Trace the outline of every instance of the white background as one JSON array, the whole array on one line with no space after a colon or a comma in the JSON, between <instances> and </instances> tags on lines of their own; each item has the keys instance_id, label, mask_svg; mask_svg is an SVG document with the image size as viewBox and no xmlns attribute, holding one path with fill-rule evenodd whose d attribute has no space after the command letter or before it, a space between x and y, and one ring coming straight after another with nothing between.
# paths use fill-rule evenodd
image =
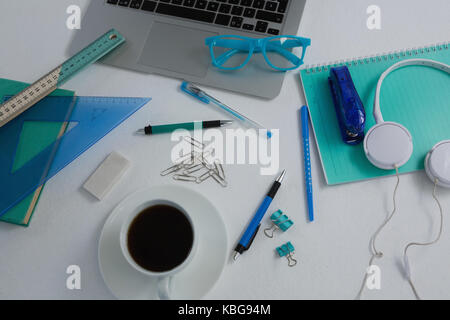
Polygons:
<instances>
[{"instance_id":1,"label":"white background","mask_svg":"<svg viewBox=\"0 0 450 320\"><path fill-rule=\"evenodd\" d=\"M47 183L31 224L28 229L6 224L0 224L0 298L5 299L107 299L112 298L101 277L97 262L97 245L101 229L109 213L125 196L142 187L175 183L169 178L162 178L158 173L170 163L170 136L132 137L133 131L150 123L172 123L190 120L219 118L222 114L185 96L178 91L180 81L159 76L142 74L96 64L67 83L63 88L75 90L78 95L113 96L151 96L153 101L108 135ZM326 186L315 146L311 149L317 222L308 224L305 210L302 153L298 109L305 103L296 71L288 75L280 96L271 102L208 88L212 94L270 128L281 128L281 167L289 171L286 180L271 209L281 208L294 220L295 226L287 233L270 240L259 234L251 250L236 263L227 265L218 283L205 298L218 299L353 299L359 289L370 255L368 243L370 237L392 208L391 200L395 177L333 187ZM415 1L407 0L309 0L298 35L312 38L313 44L305 58L308 65L448 41L450 37L450 2L446 0ZM65 27L67 6L75 3L85 10L88 0L47 0L43 1L0 1L0 77L31 82L68 58L67 51L72 32ZM431 196L432 186L424 172L402 176L398 197L399 213L381 235L378 245L386 257L378 263L382 271L382 291L365 292L363 297L370 299L411 299L413 295L401 272L401 256L404 245L411 240L432 240L438 229L438 210ZM272 182L273 177L259 175L259 166L226 166L230 187L223 189L211 181L193 188L209 197L221 212L227 228L230 248L234 247L243 230ZM450 225L446 219L441 243L429 249L413 249L410 254L416 286L424 298L450 299ZM126 176L104 201L98 202L79 188L105 157L112 151L118 151L132 161L132 167ZM289 269L285 260L276 257L274 247L291 240L296 247L299 266ZM382 31L369 31L366 27L366 9L373 3L382 8ZM66 268L73 264L80 265L82 273L82 290L66 290ZM450 190L439 189L439 195L447 214L450 209Z\"/></svg>"}]
</instances>

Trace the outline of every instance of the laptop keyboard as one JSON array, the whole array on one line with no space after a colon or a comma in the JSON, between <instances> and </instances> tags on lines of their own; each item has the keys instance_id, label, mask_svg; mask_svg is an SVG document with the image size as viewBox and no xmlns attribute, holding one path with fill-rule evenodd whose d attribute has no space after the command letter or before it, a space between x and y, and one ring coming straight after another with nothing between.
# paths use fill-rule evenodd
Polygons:
<instances>
[{"instance_id":1,"label":"laptop keyboard","mask_svg":"<svg viewBox=\"0 0 450 320\"><path fill-rule=\"evenodd\" d=\"M261 33L272 35L279 35L281 31L285 18L290 0L202 0L161 0L157 1L153 0L106 0L107 4L139 10L169 16L187 19L245 31Z\"/></svg>"}]
</instances>

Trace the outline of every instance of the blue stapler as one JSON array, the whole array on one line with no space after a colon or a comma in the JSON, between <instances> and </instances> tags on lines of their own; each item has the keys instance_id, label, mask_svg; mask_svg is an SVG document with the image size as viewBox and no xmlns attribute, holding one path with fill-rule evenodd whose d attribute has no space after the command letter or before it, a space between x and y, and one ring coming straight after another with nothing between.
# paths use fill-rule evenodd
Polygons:
<instances>
[{"instance_id":1,"label":"blue stapler","mask_svg":"<svg viewBox=\"0 0 450 320\"><path fill-rule=\"evenodd\" d=\"M349 71L345 65L341 67L331 68L329 80L330 87L342 137L345 143L352 145L356 145L363 141L366 121L366 116L364 106L356 89Z\"/></svg>"}]
</instances>

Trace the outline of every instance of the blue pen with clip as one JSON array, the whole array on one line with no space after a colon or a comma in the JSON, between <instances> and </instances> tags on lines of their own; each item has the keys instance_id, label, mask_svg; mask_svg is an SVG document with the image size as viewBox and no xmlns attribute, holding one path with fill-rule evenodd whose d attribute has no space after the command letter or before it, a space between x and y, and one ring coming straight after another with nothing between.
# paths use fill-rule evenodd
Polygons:
<instances>
[{"instance_id":1,"label":"blue pen with clip","mask_svg":"<svg viewBox=\"0 0 450 320\"><path fill-rule=\"evenodd\" d=\"M256 213L250 224L235 249L234 260L235 260L243 253L249 249L260 227L261 222L270 205L272 201L276 195L286 174L286 170L284 170L278 179L274 183Z\"/></svg>"},{"instance_id":2,"label":"blue pen with clip","mask_svg":"<svg viewBox=\"0 0 450 320\"><path fill-rule=\"evenodd\" d=\"M306 192L308 207L309 221L312 222L314 221L313 191L312 185L311 166L310 155L309 132L309 112L307 106L303 106L301 109L302 134L303 139L304 155L305 182L306 188Z\"/></svg>"}]
</instances>

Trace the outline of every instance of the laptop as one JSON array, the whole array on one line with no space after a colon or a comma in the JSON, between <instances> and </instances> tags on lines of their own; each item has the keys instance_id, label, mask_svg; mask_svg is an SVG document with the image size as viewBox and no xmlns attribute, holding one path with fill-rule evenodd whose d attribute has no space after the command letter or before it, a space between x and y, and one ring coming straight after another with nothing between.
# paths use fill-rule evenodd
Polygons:
<instances>
[{"instance_id":1,"label":"laptop","mask_svg":"<svg viewBox=\"0 0 450 320\"><path fill-rule=\"evenodd\" d=\"M283 35L297 35L306 0L143 0L91 0L82 21L81 29L77 30L69 49L70 53L74 54L111 28L118 30L127 40L125 44L101 61L106 64L147 73L154 73L177 78L196 83L273 100L280 92L286 73L273 70L266 63L261 54L255 54L249 64L242 69L233 71L218 69L212 65L209 49L205 44L205 38L220 35L237 35L255 38Z\"/></svg>"}]
</instances>

